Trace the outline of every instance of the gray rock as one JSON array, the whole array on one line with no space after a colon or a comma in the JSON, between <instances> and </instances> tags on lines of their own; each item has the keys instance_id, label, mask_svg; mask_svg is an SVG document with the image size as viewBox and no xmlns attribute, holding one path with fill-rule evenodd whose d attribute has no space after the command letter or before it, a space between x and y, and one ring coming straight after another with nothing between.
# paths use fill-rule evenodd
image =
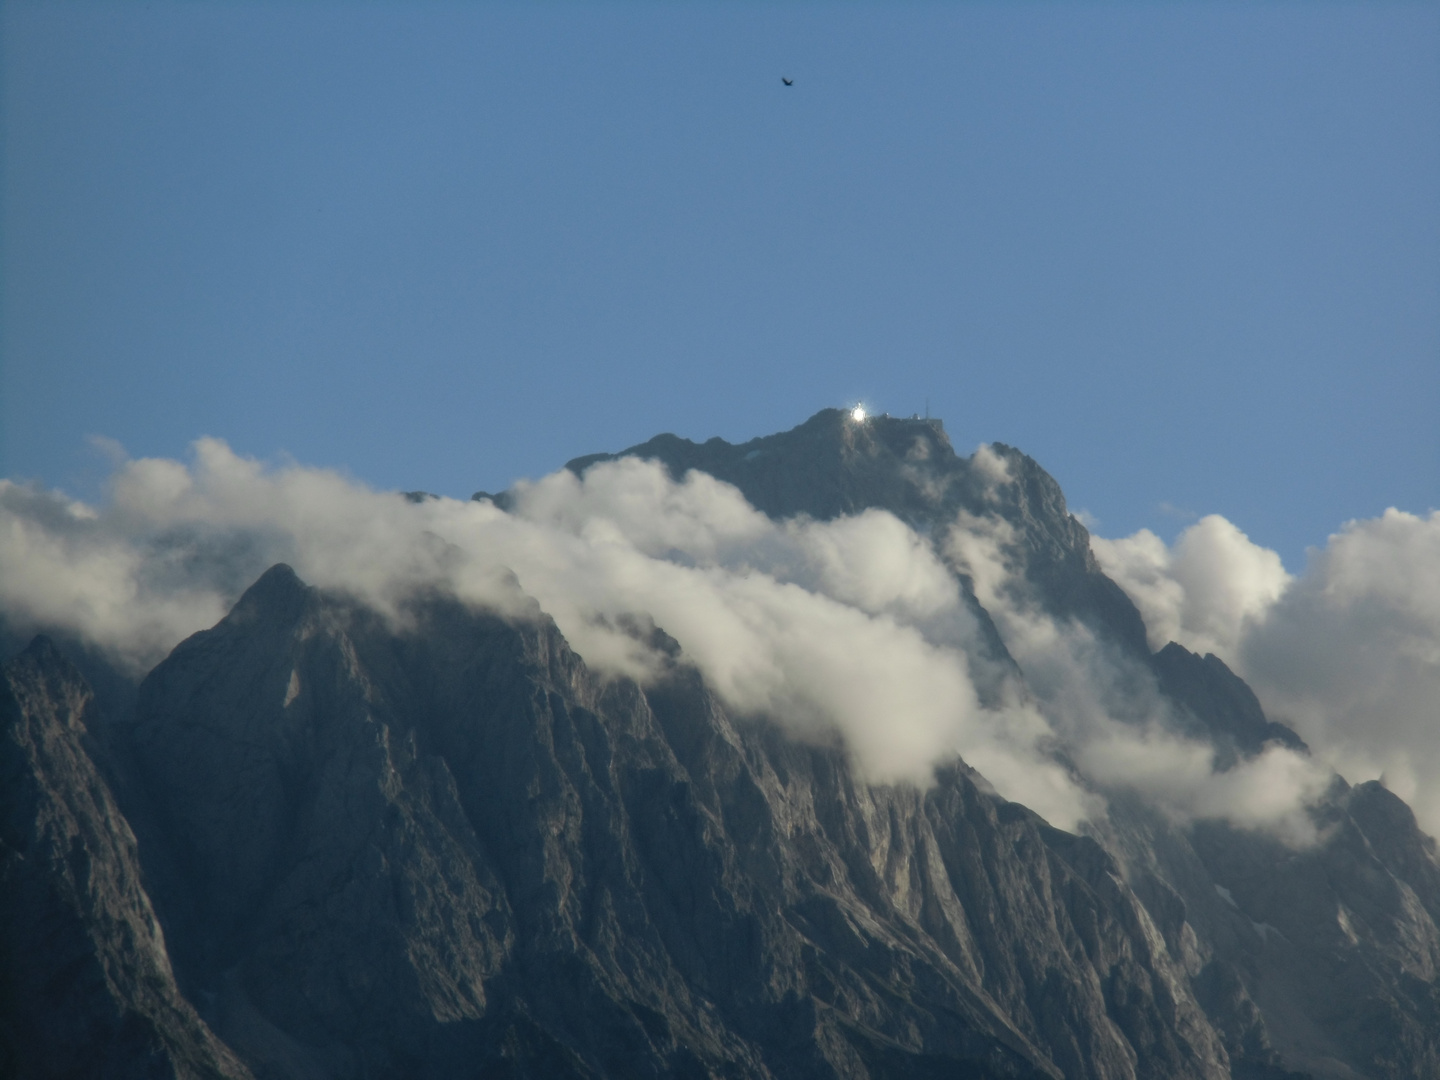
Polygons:
<instances>
[{"instance_id":1,"label":"gray rock","mask_svg":"<svg viewBox=\"0 0 1440 1080\"><path fill-rule=\"evenodd\" d=\"M18 1077L111 1077L248 1078L251 1073L208 1029L176 986L162 931L144 888L134 837L87 751L86 718L92 694L79 674L43 636L5 667L0 686L0 1074Z\"/></svg>"},{"instance_id":2,"label":"gray rock","mask_svg":"<svg viewBox=\"0 0 1440 1080\"><path fill-rule=\"evenodd\" d=\"M281 566L266 574L218 627L187 641L143 683L131 739L137 770L196 896L182 955L216 1030L263 1072L444 1074L459 1062L501 1053L568 1063L576 1075L898 1076L964 1067L981 1076L1223 1076L1223 1053L1162 947L1139 932L1145 915L1097 846L1058 834L1026 811L985 793L958 767L932 793L857 785L839 748L800 747L768 727L734 724L691 672L679 669L652 690L594 679L547 619L513 626L438 597L418 602L404 630L340 598L316 593Z\"/></svg>"},{"instance_id":3,"label":"gray rock","mask_svg":"<svg viewBox=\"0 0 1440 1080\"><path fill-rule=\"evenodd\" d=\"M1161 690L1182 707L1192 722L1191 733L1216 743L1223 763L1232 764L1241 756L1250 757L1260 752L1267 743L1272 742L1307 753L1309 748L1290 727L1268 720L1254 692L1213 653L1201 657L1171 641L1152 658L1152 665L1158 677Z\"/></svg>"}]
</instances>

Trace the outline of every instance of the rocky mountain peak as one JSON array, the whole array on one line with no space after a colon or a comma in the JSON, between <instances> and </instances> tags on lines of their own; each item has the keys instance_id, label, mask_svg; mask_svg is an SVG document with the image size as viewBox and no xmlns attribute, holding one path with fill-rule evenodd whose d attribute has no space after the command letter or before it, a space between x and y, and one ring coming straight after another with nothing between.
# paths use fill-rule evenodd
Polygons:
<instances>
[{"instance_id":1,"label":"rocky mountain peak","mask_svg":"<svg viewBox=\"0 0 1440 1080\"><path fill-rule=\"evenodd\" d=\"M79 671L48 635L36 636L24 650L9 663L8 671L11 693L18 693L27 698L32 695L39 701L46 703L46 709L57 723L73 731L84 732L83 715L94 694Z\"/></svg>"},{"instance_id":2,"label":"rocky mountain peak","mask_svg":"<svg viewBox=\"0 0 1440 1080\"><path fill-rule=\"evenodd\" d=\"M227 616L227 622L231 625L239 626L251 623L291 623L298 619L312 596L312 591L287 563L277 563L264 572L243 594Z\"/></svg>"},{"instance_id":3,"label":"rocky mountain peak","mask_svg":"<svg viewBox=\"0 0 1440 1080\"><path fill-rule=\"evenodd\" d=\"M873 509L887 510L920 532L942 539L960 513L999 520L1011 527L1018 542L1010 553L1053 614L1079 618L1138 658L1149 658L1143 621L1133 603L1100 569L1090 550L1088 532L1068 511L1060 486L1038 463L1014 448L996 442L964 458L955 452L940 420L879 415L856 420L848 410L824 409L794 429L735 445L717 437L699 444L667 433L622 451L576 458L566 466L578 474L598 463L629 456L660 461L677 480L693 468L736 486L751 504L776 520L802 514L823 520Z\"/></svg>"},{"instance_id":4,"label":"rocky mountain peak","mask_svg":"<svg viewBox=\"0 0 1440 1080\"><path fill-rule=\"evenodd\" d=\"M282 563L262 574L218 624L187 639L149 673L103 741L86 735L98 707L61 644L39 640L6 667L0 689L0 1075L339 1080L370 1076L864 1080L961 1075L979 1080L1392 1080L1440 1075L1440 857L1404 803L1381 785L1332 783L1306 845L1217 816L1184 821L1141 798L1114 797L1109 816L1072 835L1000 796L966 763L952 758L927 786L867 783L835 742L792 739L780 715L734 714L665 628L636 617L633 632L667 659L641 681L592 671L540 609L514 622L437 591L411 597L405 619L389 619L353 596L311 587ZM575 473L627 455L712 474L776 519L888 510L939 545L962 514L995 525L1035 602L1114 645L1153 701L1157 684L1229 769L1276 743L1304 750L1221 660L1172 645L1151 658L1138 612L1097 566L1055 480L1030 458L999 443L960 457L939 422L830 410L789 431L736 445L663 435L625 451L571 461ZM1006 647L972 588L965 594L1003 654Z\"/></svg>"},{"instance_id":5,"label":"rocky mountain peak","mask_svg":"<svg viewBox=\"0 0 1440 1080\"><path fill-rule=\"evenodd\" d=\"M1152 658L1161 689L1174 701L1182 703L1188 714L1197 724L1197 730L1208 738L1219 740L1225 749L1224 759L1233 760L1235 754L1254 755L1271 741L1308 753L1308 747L1290 727L1268 720L1252 689L1218 657L1211 653L1202 657L1171 641Z\"/></svg>"},{"instance_id":6,"label":"rocky mountain peak","mask_svg":"<svg viewBox=\"0 0 1440 1080\"><path fill-rule=\"evenodd\" d=\"M946 490L966 474L965 461L956 455L939 421L872 416L857 422L848 411L826 408L792 430L734 445L717 437L699 444L667 433L615 454L596 454L570 461L566 467L579 474L596 463L626 456L660 460L676 479L693 468L738 486L755 507L777 518L803 513L823 520L873 507L891 510L913 524L930 518L946 498Z\"/></svg>"}]
</instances>

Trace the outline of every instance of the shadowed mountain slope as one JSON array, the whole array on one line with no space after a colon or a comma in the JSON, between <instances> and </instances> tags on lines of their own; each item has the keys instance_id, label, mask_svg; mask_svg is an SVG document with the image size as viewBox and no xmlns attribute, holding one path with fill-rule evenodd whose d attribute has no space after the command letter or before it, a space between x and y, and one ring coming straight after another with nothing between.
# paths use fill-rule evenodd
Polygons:
<instances>
[{"instance_id":1,"label":"shadowed mountain slope","mask_svg":"<svg viewBox=\"0 0 1440 1080\"><path fill-rule=\"evenodd\" d=\"M157 916L145 891L135 838L90 757L86 718L92 695L81 674L43 636L4 668L0 686L0 1073L6 1076L248 1078L251 1073L212 1034L178 990Z\"/></svg>"}]
</instances>

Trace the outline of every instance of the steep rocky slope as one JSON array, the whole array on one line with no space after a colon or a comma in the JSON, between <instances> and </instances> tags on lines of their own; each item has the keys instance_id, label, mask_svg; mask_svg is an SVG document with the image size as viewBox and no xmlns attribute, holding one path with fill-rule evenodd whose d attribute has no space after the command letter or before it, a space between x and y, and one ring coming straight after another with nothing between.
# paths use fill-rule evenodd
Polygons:
<instances>
[{"instance_id":1,"label":"steep rocky slope","mask_svg":"<svg viewBox=\"0 0 1440 1080\"><path fill-rule=\"evenodd\" d=\"M317 593L277 566L216 629L188 640L144 682L131 739L137 773L178 876L173 952L220 1035L263 1072L303 1066L318 1075L453 1074L509 1051L550 1075L914 1075L961 1068L976 1076L1223 1076L1223 1057L1184 981L1102 851L983 791L958 767L930 792L857 786L840 750L801 746L762 726L733 724L693 674L679 668L653 688L595 681L545 617L515 626L436 597L418 604L404 631L341 599Z\"/></svg>"},{"instance_id":2,"label":"steep rocky slope","mask_svg":"<svg viewBox=\"0 0 1440 1080\"><path fill-rule=\"evenodd\" d=\"M90 757L85 718L92 694L80 673L44 638L38 638L24 653L6 665L0 685L0 1074L11 1076L151 1076L248 1078L251 1074L209 1030L176 986L163 932L146 891L134 836Z\"/></svg>"}]
</instances>

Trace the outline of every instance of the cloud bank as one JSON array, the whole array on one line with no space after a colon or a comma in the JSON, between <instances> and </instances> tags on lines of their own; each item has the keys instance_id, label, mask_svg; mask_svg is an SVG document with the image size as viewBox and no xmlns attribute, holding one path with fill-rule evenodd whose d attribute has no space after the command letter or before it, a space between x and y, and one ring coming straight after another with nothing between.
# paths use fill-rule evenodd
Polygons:
<instances>
[{"instance_id":1,"label":"cloud bank","mask_svg":"<svg viewBox=\"0 0 1440 1080\"><path fill-rule=\"evenodd\" d=\"M963 515L934 543L880 510L829 522L772 520L750 506L736 489L697 472L676 483L657 464L626 459L517 486L509 513L492 504L379 493L331 471L292 465L272 467L238 456L218 440L200 440L190 461L119 460L105 507L89 507L56 493L0 481L0 610L14 627L55 628L79 635L136 672L145 671L188 634L212 626L264 568L283 560L314 585L348 592L402 619L405 599L420 587L444 587L473 604L528 619L538 603L595 671L646 681L662 662L623 628L628 616L646 616L672 635L729 709L780 721L800 738L842 741L865 779L929 784L935 766L960 755L1004 794L1068 829L1105 813L1105 792L1135 791L1179 820L1215 816L1305 840L1304 806L1328 777L1315 763L1278 748L1221 773L1209 748L1180 737L1148 672L1113 655L1082 627L1048 617L1028 592L1013 537L1000 517ZM1292 677L1259 682L1268 702L1283 702L1313 745L1345 746L1346 723L1320 741L1331 713L1299 714L1339 700L1305 679L1304 665L1355 628L1299 610L1260 648L1255 633L1295 605L1330 603L1346 589L1376 604L1376 575L1394 562L1393 551L1372 566L1361 551L1334 546L1329 591L1310 589L1221 518L1198 522L1172 550L1148 533L1096 547L1158 632ZM986 660L977 625L960 592L956 570L967 571L1024 673L981 702L972 677ZM1389 652L1379 640L1358 662L1375 688L1399 666L1434 671L1434 653ZM1400 517L1375 524L1410 559L1424 557L1424 544ZM1411 610L1407 642L1438 641L1433 606ZM1391 582L1384 613L1413 596L1401 575ZM1011 482L997 458L993 485ZM1423 699L1400 701L1417 716Z\"/></svg>"},{"instance_id":2,"label":"cloud bank","mask_svg":"<svg viewBox=\"0 0 1440 1080\"><path fill-rule=\"evenodd\" d=\"M1422 517L1390 508L1380 518L1350 522L1311 555L1302 574L1289 576L1275 553L1256 545L1224 518L1206 517L1185 531L1171 548L1147 530L1118 541L1094 541L1097 559L1139 606L1156 646L1173 639L1195 651L1216 653L1248 681L1271 716L1293 726L1321 758L1352 782L1378 778L1412 805L1426 831L1440 835L1440 511Z\"/></svg>"},{"instance_id":3,"label":"cloud bank","mask_svg":"<svg viewBox=\"0 0 1440 1080\"><path fill-rule=\"evenodd\" d=\"M118 464L107 507L96 509L49 492L0 481L0 608L12 624L77 633L138 674L157 662L183 637L214 624L265 567L284 560L313 585L349 592L400 618L403 599L420 586L444 586L469 602L525 618L537 601L594 670L645 680L659 661L620 627L626 615L646 615L672 635L730 709L779 719L803 738L842 739L867 779L928 783L935 764L960 753L1021 801L1072 826L1089 808L1088 796L1037 745L1044 732L978 705L966 658L977 629L954 578L929 544L889 514L873 512L834 522L774 522L751 507L735 489L698 472L675 484L656 464L628 459L591 468L583 481L565 471L517 488L511 513L487 503L428 498L418 503L366 488L330 471L294 466L267 468L214 440L200 440L190 463L141 459Z\"/></svg>"}]
</instances>

